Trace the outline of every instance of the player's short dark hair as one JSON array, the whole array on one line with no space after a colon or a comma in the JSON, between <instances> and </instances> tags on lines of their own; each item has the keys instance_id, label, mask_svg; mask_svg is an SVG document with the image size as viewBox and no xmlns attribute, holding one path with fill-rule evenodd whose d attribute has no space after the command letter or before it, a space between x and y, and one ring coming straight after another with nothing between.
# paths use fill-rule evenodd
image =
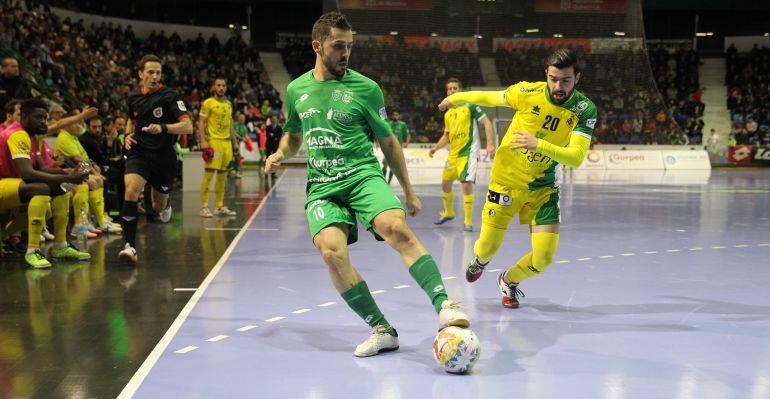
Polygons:
<instances>
[{"instance_id":1,"label":"player's short dark hair","mask_svg":"<svg viewBox=\"0 0 770 399\"><path fill-rule=\"evenodd\" d=\"M12 100L6 103L4 107L5 114L8 115L12 115L15 111L15 107L20 104L21 104L22 100L13 99Z\"/></svg>"},{"instance_id":2,"label":"player's short dark hair","mask_svg":"<svg viewBox=\"0 0 770 399\"><path fill-rule=\"evenodd\" d=\"M90 126L91 122L96 120L102 122L103 126L105 125L104 121L100 116L96 116L91 118L87 121L87 125Z\"/></svg>"},{"instance_id":3,"label":"player's short dark hair","mask_svg":"<svg viewBox=\"0 0 770 399\"><path fill-rule=\"evenodd\" d=\"M337 28L343 30L352 30L352 27L344 15L338 12L328 12L319 17L317 21L314 23L312 31L312 40L316 40L322 43L327 38L331 35L331 28Z\"/></svg>"},{"instance_id":4,"label":"player's short dark hair","mask_svg":"<svg viewBox=\"0 0 770 399\"><path fill-rule=\"evenodd\" d=\"M460 88L463 88L463 84L462 83L459 79L455 77L452 77L446 80L445 86L446 86L450 83L457 83Z\"/></svg>"},{"instance_id":5,"label":"player's short dark hair","mask_svg":"<svg viewBox=\"0 0 770 399\"><path fill-rule=\"evenodd\" d=\"M227 78L223 76L216 76L212 81L212 85L218 80L222 80L226 82L227 82Z\"/></svg>"},{"instance_id":6,"label":"player's short dark hair","mask_svg":"<svg viewBox=\"0 0 770 399\"><path fill-rule=\"evenodd\" d=\"M21 110L21 116L24 117L30 114L36 109L43 109L48 112L49 107L47 102L41 98L30 98L22 102L20 112Z\"/></svg>"},{"instance_id":7,"label":"player's short dark hair","mask_svg":"<svg viewBox=\"0 0 770 399\"><path fill-rule=\"evenodd\" d=\"M579 73L579 68L577 64L578 60L577 55L573 50L564 48L560 48L553 52L547 59L547 63L546 67L552 66L558 69L562 69L570 67L573 67L575 74Z\"/></svg>"},{"instance_id":8,"label":"player's short dark hair","mask_svg":"<svg viewBox=\"0 0 770 399\"><path fill-rule=\"evenodd\" d=\"M157 56L153 54L148 54L144 56L140 59L139 66L140 71L144 71L146 64L150 62L156 62L160 64L162 64L162 63L161 59Z\"/></svg>"}]
</instances>

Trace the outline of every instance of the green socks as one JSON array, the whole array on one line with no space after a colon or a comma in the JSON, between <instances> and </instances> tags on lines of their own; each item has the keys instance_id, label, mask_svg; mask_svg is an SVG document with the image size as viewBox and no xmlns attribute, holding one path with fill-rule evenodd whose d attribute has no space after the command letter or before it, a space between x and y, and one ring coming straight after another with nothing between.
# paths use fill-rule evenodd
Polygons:
<instances>
[{"instance_id":1,"label":"green socks","mask_svg":"<svg viewBox=\"0 0 770 399\"><path fill-rule=\"evenodd\" d=\"M362 280L347 291L340 294L351 309L363 319L371 328L377 325L381 325L392 328L378 307L367 286L366 282Z\"/></svg>"},{"instance_id":2,"label":"green socks","mask_svg":"<svg viewBox=\"0 0 770 399\"><path fill-rule=\"evenodd\" d=\"M437 313L441 311L441 304L448 299L438 267L435 261L429 253L419 258L409 269L411 275L429 297Z\"/></svg>"}]
</instances>

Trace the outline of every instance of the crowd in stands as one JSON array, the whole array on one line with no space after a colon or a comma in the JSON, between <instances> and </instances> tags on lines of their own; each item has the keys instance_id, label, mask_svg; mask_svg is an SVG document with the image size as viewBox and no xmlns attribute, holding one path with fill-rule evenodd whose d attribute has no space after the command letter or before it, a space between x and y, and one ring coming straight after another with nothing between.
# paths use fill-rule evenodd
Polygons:
<instances>
[{"instance_id":1,"label":"crowd in stands","mask_svg":"<svg viewBox=\"0 0 770 399\"><path fill-rule=\"evenodd\" d=\"M200 105L210 94L209 88L215 78L224 77L228 84L228 97L234 105L235 130L241 135L250 135L264 149L276 141L273 133L281 122L283 102L264 70L256 49L245 44L238 35L221 39L214 35L206 40L200 35L194 40L183 41L177 34L166 35L163 31L154 32L147 38L137 38L131 27L104 23L97 25L61 18L44 6L16 1L0 3L0 111L0 130L19 131L22 101L37 97L44 99L49 107L48 131L49 141L33 138L32 150L37 149L45 167L91 170L87 183L72 189L73 235L85 234L90 239L101 233L120 232L120 226L111 222L103 207L119 210L123 183L123 140L127 118L127 98L130 91L138 87L138 61L144 54L157 54L163 61L163 83L177 91L182 97L193 122L197 124ZM2 253L25 252L19 228L2 228ZM179 147L196 148L196 134L179 137ZM0 215L3 225L18 220L15 212ZM53 239L45 230L42 238Z\"/></svg>"},{"instance_id":2,"label":"crowd in stands","mask_svg":"<svg viewBox=\"0 0 770 399\"><path fill-rule=\"evenodd\" d=\"M477 56L464 49L451 52L444 52L435 47L425 48L403 45L397 38L391 43L373 39L356 41L350 60L351 68L379 83L383 91L386 106L389 111L399 110L413 135L414 140L420 142L437 142L443 132L443 113L439 112L436 105L446 96L445 82L449 77L458 77L466 87L484 84L482 78ZM315 57L306 39L290 45L283 49L284 63L293 79L313 68Z\"/></svg>"},{"instance_id":3,"label":"crowd in stands","mask_svg":"<svg viewBox=\"0 0 770 399\"><path fill-rule=\"evenodd\" d=\"M756 45L747 53L739 53L732 43L726 51L726 84L728 88L727 106L730 112L732 121L731 140L738 144L770 146L770 49Z\"/></svg>"},{"instance_id":4,"label":"crowd in stands","mask_svg":"<svg viewBox=\"0 0 770 399\"><path fill-rule=\"evenodd\" d=\"M32 4L28 7L4 5L0 6L0 50L18 59L29 72L31 86L53 102L62 104L69 109L91 106L98 108L101 118L125 116L127 95L137 84L136 62L143 54L153 53L162 57L164 64L164 84L177 90L183 97L195 120L201 103L209 94L209 87L215 77L225 77L228 81L228 95L238 111L244 113L246 120L254 125L272 115L279 115L283 105L279 93L272 85L259 59L258 50L248 46L236 34L229 38L218 38L215 34L207 40L200 35L194 40L183 41L176 33L167 36L163 31L155 32L143 40L136 38L131 26L116 26L110 23L86 26L84 22L60 18L45 7Z\"/></svg>"},{"instance_id":5,"label":"crowd in stands","mask_svg":"<svg viewBox=\"0 0 770 399\"><path fill-rule=\"evenodd\" d=\"M704 106L693 96L698 87L697 76L697 55L691 51L666 52L658 51L649 54L656 86L651 80L647 54L641 51L617 49L609 53L588 53L578 46L574 48L579 58L579 68L583 74L577 88L595 102L599 115L593 142L608 144L657 144L680 143L684 141L700 141L703 124L701 118ZM500 80L506 84L521 81L540 81L544 79L543 68L547 56L553 49L546 46L538 46L527 49L501 50L494 52Z\"/></svg>"}]
</instances>

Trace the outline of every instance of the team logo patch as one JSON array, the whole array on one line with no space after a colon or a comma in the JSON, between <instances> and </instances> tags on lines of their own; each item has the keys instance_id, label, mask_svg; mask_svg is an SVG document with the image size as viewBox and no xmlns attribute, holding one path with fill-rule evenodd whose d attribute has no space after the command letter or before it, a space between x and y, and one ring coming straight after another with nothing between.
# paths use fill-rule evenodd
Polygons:
<instances>
[{"instance_id":1,"label":"team logo patch","mask_svg":"<svg viewBox=\"0 0 770 399\"><path fill-rule=\"evenodd\" d=\"M309 96L307 93L303 93L299 99L300 102L302 102L306 100Z\"/></svg>"},{"instance_id":2,"label":"team logo patch","mask_svg":"<svg viewBox=\"0 0 770 399\"><path fill-rule=\"evenodd\" d=\"M388 118L386 109L387 108L383 107L379 109L379 114L381 118L381 119L385 120Z\"/></svg>"},{"instance_id":3,"label":"team logo patch","mask_svg":"<svg viewBox=\"0 0 770 399\"><path fill-rule=\"evenodd\" d=\"M567 121L568 126L569 126L571 129L574 123L574 117L570 116L570 117Z\"/></svg>"},{"instance_id":4,"label":"team logo patch","mask_svg":"<svg viewBox=\"0 0 770 399\"><path fill-rule=\"evenodd\" d=\"M153 110L153 116L157 118L161 118L163 116L163 112L162 107L158 107Z\"/></svg>"},{"instance_id":5,"label":"team logo patch","mask_svg":"<svg viewBox=\"0 0 770 399\"><path fill-rule=\"evenodd\" d=\"M586 126L592 129L594 128L597 120L595 119L597 118L594 118L586 120Z\"/></svg>"},{"instance_id":6,"label":"team logo patch","mask_svg":"<svg viewBox=\"0 0 770 399\"><path fill-rule=\"evenodd\" d=\"M537 115L539 116L540 112L540 107L536 105L535 105L532 110L532 114Z\"/></svg>"},{"instance_id":7,"label":"team logo patch","mask_svg":"<svg viewBox=\"0 0 770 399\"><path fill-rule=\"evenodd\" d=\"M343 95L342 100L344 103L349 104L352 100L352 93L348 92L345 92Z\"/></svg>"},{"instance_id":8,"label":"team logo patch","mask_svg":"<svg viewBox=\"0 0 770 399\"><path fill-rule=\"evenodd\" d=\"M334 101L338 101L342 98L342 94L341 90L337 89L335 89L332 94L332 100Z\"/></svg>"},{"instance_id":9,"label":"team logo patch","mask_svg":"<svg viewBox=\"0 0 770 399\"><path fill-rule=\"evenodd\" d=\"M187 111L186 107L184 103L184 101L180 100L176 102L177 103L179 110L186 112Z\"/></svg>"},{"instance_id":10,"label":"team logo patch","mask_svg":"<svg viewBox=\"0 0 770 399\"><path fill-rule=\"evenodd\" d=\"M309 108L307 111L303 112L299 112L299 116L301 120L304 119L309 118L317 114L320 114L321 112L320 110L313 108Z\"/></svg>"}]
</instances>

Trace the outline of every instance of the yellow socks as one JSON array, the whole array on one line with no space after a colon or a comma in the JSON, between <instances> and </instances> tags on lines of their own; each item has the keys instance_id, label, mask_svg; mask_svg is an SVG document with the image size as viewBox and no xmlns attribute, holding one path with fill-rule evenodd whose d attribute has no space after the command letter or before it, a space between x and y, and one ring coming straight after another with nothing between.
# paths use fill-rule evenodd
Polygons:
<instances>
[{"instance_id":1,"label":"yellow socks","mask_svg":"<svg viewBox=\"0 0 770 399\"><path fill-rule=\"evenodd\" d=\"M225 191L227 179L227 171L218 171L216 180L215 185L215 193L216 207L221 208L224 203Z\"/></svg>"},{"instance_id":2,"label":"yellow socks","mask_svg":"<svg viewBox=\"0 0 770 399\"><path fill-rule=\"evenodd\" d=\"M508 269L505 280L510 283L519 283L524 280L535 276L544 271L553 261L553 257L558 246L559 235L555 233L532 233L531 238L533 251L528 253L521 258L515 265Z\"/></svg>"},{"instance_id":3,"label":"yellow socks","mask_svg":"<svg viewBox=\"0 0 770 399\"><path fill-rule=\"evenodd\" d=\"M203 208L208 206L209 188L212 179L216 171L211 169L205 169L203 177L201 184L201 207Z\"/></svg>"},{"instance_id":4,"label":"yellow socks","mask_svg":"<svg viewBox=\"0 0 770 399\"><path fill-rule=\"evenodd\" d=\"M444 212L442 212L442 217L454 217L455 213L454 211L453 196L453 192L452 191L448 192L442 192L442 200L444 208Z\"/></svg>"},{"instance_id":5,"label":"yellow socks","mask_svg":"<svg viewBox=\"0 0 770 399\"><path fill-rule=\"evenodd\" d=\"M506 230L502 229L498 229L494 227L482 225L479 238L476 241L474 245L474 253L477 259L483 263L487 262L494 257L503 241L505 236Z\"/></svg>"},{"instance_id":6,"label":"yellow socks","mask_svg":"<svg viewBox=\"0 0 770 399\"><path fill-rule=\"evenodd\" d=\"M468 195L463 195L464 223L465 225L470 226L472 225L472 219L474 199L474 194Z\"/></svg>"},{"instance_id":7,"label":"yellow socks","mask_svg":"<svg viewBox=\"0 0 770 399\"><path fill-rule=\"evenodd\" d=\"M45 218L48 207L51 200L51 196L36 195L30 201L28 207L28 249L35 249L40 247L40 236L45 225Z\"/></svg>"},{"instance_id":8,"label":"yellow socks","mask_svg":"<svg viewBox=\"0 0 770 399\"><path fill-rule=\"evenodd\" d=\"M54 232L55 240L54 239L55 244L59 244L66 243L67 233L67 228L70 198L70 192L54 197L51 201L51 205L53 217Z\"/></svg>"},{"instance_id":9,"label":"yellow socks","mask_svg":"<svg viewBox=\"0 0 770 399\"><path fill-rule=\"evenodd\" d=\"M89 192L88 195L88 200L91 210L96 218L99 227L104 226L105 222L104 215L104 191L102 187L97 189Z\"/></svg>"},{"instance_id":10,"label":"yellow socks","mask_svg":"<svg viewBox=\"0 0 770 399\"><path fill-rule=\"evenodd\" d=\"M89 189L88 184L84 183L77 186L74 196L72 198L74 224L77 225L84 222L82 219L82 214L87 216L89 211L88 206Z\"/></svg>"}]
</instances>

